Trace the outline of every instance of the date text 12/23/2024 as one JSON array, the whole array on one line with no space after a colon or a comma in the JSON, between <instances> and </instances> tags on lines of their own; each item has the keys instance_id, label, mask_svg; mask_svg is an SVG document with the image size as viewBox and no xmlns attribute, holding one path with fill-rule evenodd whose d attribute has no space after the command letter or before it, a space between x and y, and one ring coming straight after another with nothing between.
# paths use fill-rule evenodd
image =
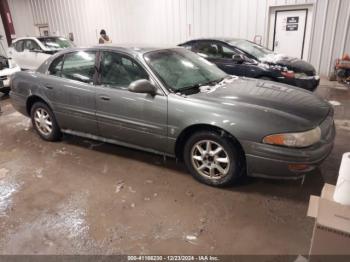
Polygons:
<instances>
[{"instance_id":1,"label":"date text 12/23/2024","mask_svg":"<svg viewBox=\"0 0 350 262\"><path fill-rule=\"evenodd\" d=\"M194 256L178 256L174 255L172 256L128 256L127 259L129 261L219 261L219 257L215 256L208 256L204 255Z\"/></svg>"}]
</instances>

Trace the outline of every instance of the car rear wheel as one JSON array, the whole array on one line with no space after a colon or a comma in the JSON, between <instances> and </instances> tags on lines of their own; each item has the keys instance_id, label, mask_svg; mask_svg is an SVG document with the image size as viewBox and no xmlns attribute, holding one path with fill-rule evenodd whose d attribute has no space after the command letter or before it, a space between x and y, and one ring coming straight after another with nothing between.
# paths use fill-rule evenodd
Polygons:
<instances>
[{"instance_id":1,"label":"car rear wheel","mask_svg":"<svg viewBox=\"0 0 350 262\"><path fill-rule=\"evenodd\" d=\"M54 115L50 108L44 103L40 102L37 102L32 106L31 111L31 118L33 126L41 138L42 138L47 141L56 141L60 139L61 133L57 123Z\"/></svg>"},{"instance_id":2,"label":"car rear wheel","mask_svg":"<svg viewBox=\"0 0 350 262\"><path fill-rule=\"evenodd\" d=\"M185 146L184 153L184 158L186 166L194 177L201 182L211 186L221 187L230 185L237 181L242 173L241 157L240 157L239 153L234 144L228 137L222 136L214 132L207 131L203 132L200 132L193 135L189 138Z\"/></svg>"}]
</instances>

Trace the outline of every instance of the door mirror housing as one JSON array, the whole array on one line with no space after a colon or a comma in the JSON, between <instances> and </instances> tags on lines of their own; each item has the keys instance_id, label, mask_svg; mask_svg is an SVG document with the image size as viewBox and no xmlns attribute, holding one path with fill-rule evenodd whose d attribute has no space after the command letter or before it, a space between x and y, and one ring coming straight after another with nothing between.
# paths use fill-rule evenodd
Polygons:
<instances>
[{"instance_id":1,"label":"door mirror housing","mask_svg":"<svg viewBox=\"0 0 350 262\"><path fill-rule=\"evenodd\" d=\"M133 82L129 85L128 89L130 92L139 93L144 93L151 94L153 97L157 92L157 88L148 80L144 79L140 79Z\"/></svg>"},{"instance_id":2,"label":"door mirror housing","mask_svg":"<svg viewBox=\"0 0 350 262\"><path fill-rule=\"evenodd\" d=\"M236 54L232 56L233 61L237 63L241 63L240 64L244 62L245 61L245 57L242 55L240 55Z\"/></svg>"}]
</instances>

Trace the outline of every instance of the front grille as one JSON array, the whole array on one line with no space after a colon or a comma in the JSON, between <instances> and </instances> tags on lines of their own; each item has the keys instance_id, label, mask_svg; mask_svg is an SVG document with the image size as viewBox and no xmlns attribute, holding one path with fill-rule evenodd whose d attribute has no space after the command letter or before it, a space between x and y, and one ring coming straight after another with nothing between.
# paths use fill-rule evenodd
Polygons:
<instances>
[{"instance_id":1,"label":"front grille","mask_svg":"<svg viewBox=\"0 0 350 262\"><path fill-rule=\"evenodd\" d=\"M8 76L0 76L0 80L4 80L3 81L8 79Z\"/></svg>"}]
</instances>

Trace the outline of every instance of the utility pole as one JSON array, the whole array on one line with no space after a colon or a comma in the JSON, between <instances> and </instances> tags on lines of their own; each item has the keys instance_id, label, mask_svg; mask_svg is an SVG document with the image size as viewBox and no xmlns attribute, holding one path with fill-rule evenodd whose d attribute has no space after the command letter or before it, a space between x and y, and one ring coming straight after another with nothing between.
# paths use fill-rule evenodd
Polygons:
<instances>
[{"instance_id":1,"label":"utility pole","mask_svg":"<svg viewBox=\"0 0 350 262\"><path fill-rule=\"evenodd\" d=\"M15 31L12 19L9 7L8 2L7 0L0 0L0 13L3 24L3 25L5 32L8 45L9 47L11 44L13 39L16 37L15 32Z\"/></svg>"}]
</instances>

